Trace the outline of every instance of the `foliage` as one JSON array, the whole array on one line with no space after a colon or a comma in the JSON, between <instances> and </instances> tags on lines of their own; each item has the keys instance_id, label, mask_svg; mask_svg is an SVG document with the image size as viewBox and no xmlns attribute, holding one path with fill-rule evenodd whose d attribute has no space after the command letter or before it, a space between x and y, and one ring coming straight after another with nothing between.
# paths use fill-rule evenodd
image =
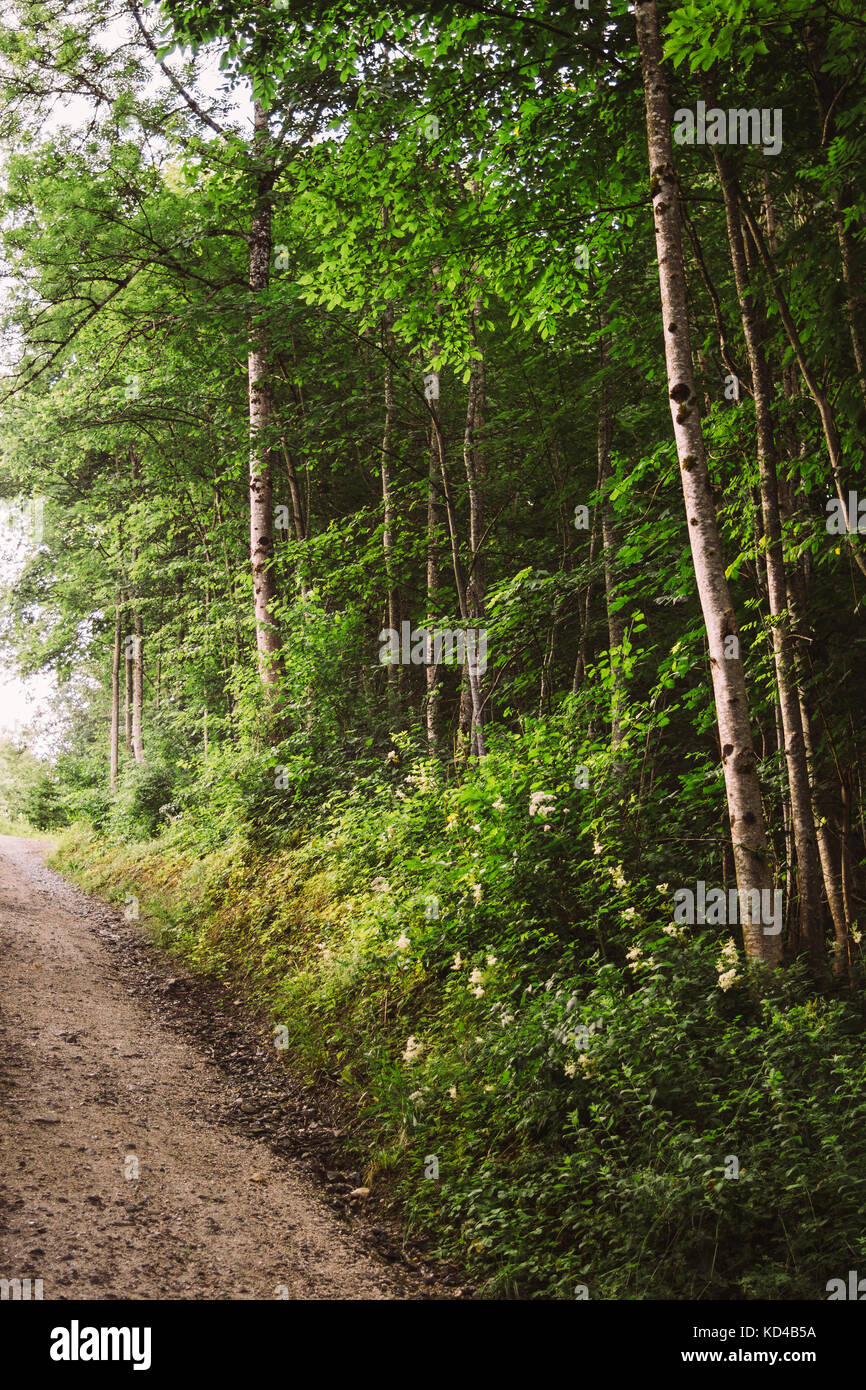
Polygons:
<instances>
[{"instance_id":1,"label":"foliage","mask_svg":"<svg viewBox=\"0 0 866 1390\"><path fill-rule=\"evenodd\" d=\"M796 639L795 692L810 733L808 784L853 949L845 974L809 983L796 963L769 981L745 970L740 931L678 930L670 919L674 887L735 880L710 660L674 446L659 301L641 72L629 5L380 5L356 0L171 0L141 9L119 0L56 4L17 0L0 37L5 372L0 419L0 494L30 500L27 558L9 567L0 613L2 652L22 676L50 675L62 709L43 756L10 745L2 754L4 813L46 830L74 824L60 862L91 886L142 898L161 943L214 974L239 980L290 1029L293 1061L342 1088L357 1117L352 1140L367 1170L438 1250L458 1251L494 1294L642 1298L817 1298L862 1229L862 923L865 916L863 538L827 529L827 502L859 481L866 399L862 285L866 220L863 24L853 0L712 0L663 6L672 106L784 110L784 142L775 156L752 144L728 151L742 203L766 230L763 258L747 236L755 315L769 367L786 608L772 617L756 411L713 147L676 147L692 345L713 504L742 652L774 885L786 889L786 944L794 956L798 878L773 626L785 624ZM473 717L468 663L383 665L379 644L397 627L484 628L490 644ZM259 665L253 592L269 587L280 661ZM250 497L268 492L274 508L252 538ZM834 925L823 901L820 934L829 949ZM251 389L251 347L266 365Z\"/></svg>"}]
</instances>

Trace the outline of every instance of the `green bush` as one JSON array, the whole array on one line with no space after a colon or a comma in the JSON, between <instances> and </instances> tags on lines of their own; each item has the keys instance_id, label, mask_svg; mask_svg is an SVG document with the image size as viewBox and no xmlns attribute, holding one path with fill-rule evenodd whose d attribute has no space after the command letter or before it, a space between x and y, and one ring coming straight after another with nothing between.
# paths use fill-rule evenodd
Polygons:
<instances>
[{"instance_id":1,"label":"green bush","mask_svg":"<svg viewBox=\"0 0 866 1390\"><path fill-rule=\"evenodd\" d=\"M119 783L116 797L110 811L109 822L111 834L117 838L126 841L152 839L160 826L161 815L170 803L174 782L173 770L165 762L147 762L142 764L131 763L125 769Z\"/></svg>"},{"instance_id":2,"label":"green bush","mask_svg":"<svg viewBox=\"0 0 866 1390\"><path fill-rule=\"evenodd\" d=\"M66 826L69 822L68 808L62 790L49 772L43 770L24 786L16 798L15 811L19 814L36 829L42 831Z\"/></svg>"}]
</instances>

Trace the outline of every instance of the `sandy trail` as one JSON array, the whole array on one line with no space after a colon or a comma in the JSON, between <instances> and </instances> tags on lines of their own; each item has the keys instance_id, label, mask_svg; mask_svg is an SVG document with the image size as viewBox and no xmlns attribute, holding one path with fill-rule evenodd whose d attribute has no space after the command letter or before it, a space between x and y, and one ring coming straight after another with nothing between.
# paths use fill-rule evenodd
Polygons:
<instances>
[{"instance_id":1,"label":"sandy trail","mask_svg":"<svg viewBox=\"0 0 866 1390\"><path fill-rule=\"evenodd\" d=\"M186 982L145 974L152 993L141 989L116 942L140 935L113 910L79 892L42 864L43 848L34 842L2 836L0 848L0 1278L42 1278L44 1299L392 1299L429 1297L418 1276L379 1258L356 1225L348 1224L329 1208L307 1164L224 1122L227 1113L262 1108L261 1090L255 1105L239 1105L238 1084L214 1063L206 1014L201 1045L171 1016L180 1006L172 997ZM261 1127L271 1133L282 1117L280 1092L269 1090L270 1122ZM154 967L152 947L134 947ZM168 977L179 972L160 956Z\"/></svg>"}]
</instances>

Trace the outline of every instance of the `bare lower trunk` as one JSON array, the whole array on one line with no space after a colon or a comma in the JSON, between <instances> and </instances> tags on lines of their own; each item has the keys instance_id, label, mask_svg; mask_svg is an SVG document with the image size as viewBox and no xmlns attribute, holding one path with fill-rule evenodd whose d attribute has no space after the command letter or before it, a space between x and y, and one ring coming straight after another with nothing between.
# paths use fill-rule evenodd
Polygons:
<instances>
[{"instance_id":1,"label":"bare lower trunk","mask_svg":"<svg viewBox=\"0 0 866 1390\"><path fill-rule=\"evenodd\" d=\"M387 625L396 633L400 628L400 614L394 572L394 510L392 492L392 460L394 413L393 336L392 331L393 311L390 306L383 317L383 345L385 353L384 380L385 415L380 460L380 468L383 514L383 547L387 586ZM387 670L389 712L393 715L398 708L399 668L389 663Z\"/></svg>"},{"instance_id":2,"label":"bare lower trunk","mask_svg":"<svg viewBox=\"0 0 866 1390\"><path fill-rule=\"evenodd\" d=\"M781 791L782 828L784 840L785 884L785 905L789 908L794 896L794 859L795 855L790 790L788 784L783 784ZM786 751L784 728L781 709L778 699L774 703L774 712L776 728L776 744L778 752L784 760ZM799 940L799 932L790 919L790 913L786 912L786 938L789 948Z\"/></svg>"},{"instance_id":3,"label":"bare lower trunk","mask_svg":"<svg viewBox=\"0 0 866 1390\"><path fill-rule=\"evenodd\" d=\"M600 341L601 380L599 402L597 445L605 591L607 613L611 683L611 748L615 756L622 740L622 707L623 703L622 652L625 630L622 609L616 604L617 590L615 575L620 538L615 515L609 494L613 425L605 376L609 358L610 340L609 335L603 334ZM600 319L604 328L607 323L607 316L603 312Z\"/></svg>"},{"instance_id":4,"label":"bare lower trunk","mask_svg":"<svg viewBox=\"0 0 866 1390\"><path fill-rule=\"evenodd\" d=\"M142 764L145 760L143 740L143 626L140 612L136 609L134 613L133 668L133 689L131 731L132 750L136 763Z\"/></svg>"},{"instance_id":5,"label":"bare lower trunk","mask_svg":"<svg viewBox=\"0 0 866 1390\"><path fill-rule=\"evenodd\" d=\"M684 264L678 209L678 186L673 164L670 97L662 65L657 0L635 0L636 29L642 65L650 168L668 385L694 569L706 628L740 904L744 945L748 958L775 966L781 959L781 939L775 929L764 926L755 910L755 894L772 890L764 820L737 627L726 578L695 387L688 321Z\"/></svg>"},{"instance_id":6,"label":"bare lower trunk","mask_svg":"<svg viewBox=\"0 0 866 1390\"><path fill-rule=\"evenodd\" d=\"M132 644L127 641L124 645L124 664L125 704L124 709L125 717L124 740L127 751L132 752L132 701L133 667Z\"/></svg>"},{"instance_id":7,"label":"bare lower trunk","mask_svg":"<svg viewBox=\"0 0 866 1390\"><path fill-rule=\"evenodd\" d=\"M470 619L474 628L483 623L485 612L485 569L483 549L486 503L486 462L483 445L486 380L483 356L472 359L463 442L463 455L469 495L470 567L467 583L467 603ZM461 727L469 735L474 750L478 753L477 702L473 695L468 668L464 672L461 707ZM477 348L477 324L480 306L477 302L471 313L470 340L473 348ZM483 683L478 675L476 679L480 693Z\"/></svg>"},{"instance_id":8,"label":"bare lower trunk","mask_svg":"<svg viewBox=\"0 0 866 1390\"><path fill-rule=\"evenodd\" d=\"M777 456L772 408L773 386L764 349L761 319L751 288L733 173L728 158L713 149L724 200L731 257L753 387L767 581L774 659L790 798L793 834L796 851L799 904L800 943L815 970L823 970L826 960L822 925L821 878L810 782L802 725L789 613L778 493Z\"/></svg>"},{"instance_id":9,"label":"bare lower trunk","mask_svg":"<svg viewBox=\"0 0 866 1390\"><path fill-rule=\"evenodd\" d=\"M587 565L589 576L584 592L578 599L579 645L572 680L572 693L576 695L582 684L591 659L591 617L594 585L592 577L600 526L600 507L596 506L593 516L592 528L590 533ZM597 480L596 493L600 492L601 481L599 476Z\"/></svg>"},{"instance_id":10,"label":"bare lower trunk","mask_svg":"<svg viewBox=\"0 0 866 1390\"><path fill-rule=\"evenodd\" d=\"M846 221L847 202L844 194L837 192L834 197L835 218L846 293L846 314L855 362L862 401L866 407L866 347L862 327L866 314L856 264L856 252L854 240Z\"/></svg>"},{"instance_id":11,"label":"bare lower trunk","mask_svg":"<svg viewBox=\"0 0 866 1390\"><path fill-rule=\"evenodd\" d=\"M837 858L827 817L823 813L820 800L816 795L814 799L818 849L823 880L834 931L833 972L838 976L845 975L852 961L851 941L839 871L837 867ZM801 693L801 716L808 766L813 787L817 786L817 764L811 722L805 700Z\"/></svg>"},{"instance_id":12,"label":"bare lower trunk","mask_svg":"<svg viewBox=\"0 0 866 1390\"><path fill-rule=\"evenodd\" d=\"M792 624L792 644L801 722L812 800L818 851L825 893L834 929L833 971L838 975L844 974L851 957L850 939L837 863L838 857L834 844L821 787L820 768L813 734L811 713L805 692L810 671L808 599L805 568L806 556L802 553L786 565L787 602ZM779 497L780 513L785 522L793 521L795 504L783 473L779 481ZM789 381L785 393L793 390Z\"/></svg>"},{"instance_id":13,"label":"bare lower trunk","mask_svg":"<svg viewBox=\"0 0 866 1390\"><path fill-rule=\"evenodd\" d=\"M430 434L427 498L427 556L426 573L427 619L428 629L435 626L441 579L438 530L441 523L441 506L438 480L441 469L439 457L440 432L433 423ZM431 651L426 668L426 725L428 744L433 752L438 747L441 735L441 682L439 668ZM434 373L430 408L438 415L438 403L440 384L439 373Z\"/></svg>"},{"instance_id":14,"label":"bare lower trunk","mask_svg":"<svg viewBox=\"0 0 866 1390\"><path fill-rule=\"evenodd\" d=\"M269 139L266 111L258 99L254 106L254 149L257 165L254 209L249 238L249 286L250 290L248 375L250 448L249 457L250 552L253 577L255 626L260 680L267 689L275 689L281 674L279 629L273 615L277 596L274 572L273 495L271 456L268 434L272 411L272 390L270 378L268 332L263 318L264 308L255 301L268 291L272 248L270 196L274 180L272 161L266 156Z\"/></svg>"},{"instance_id":15,"label":"bare lower trunk","mask_svg":"<svg viewBox=\"0 0 866 1390\"><path fill-rule=\"evenodd\" d=\"M110 765L110 789L113 795L116 791L118 779L120 703L119 678L122 641L121 624L122 608L119 594L115 600L115 617L111 685Z\"/></svg>"},{"instance_id":16,"label":"bare lower trunk","mask_svg":"<svg viewBox=\"0 0 866 1390\"><path fill-rule=\"evenodd\" d=\"M437 437L442 487L442 497L448 529L453 571L461 617L465 626L469 626L470 614L466 579L460 555L460 548L457 529L457 515L446 463L443 437L438 419L434 413L433 422ZM483 701L477 665L468 662L465 669L470 699L472 703L476 753L479 758L486 756L486 749L483 726Z\"/></svg>"}]
</instances>

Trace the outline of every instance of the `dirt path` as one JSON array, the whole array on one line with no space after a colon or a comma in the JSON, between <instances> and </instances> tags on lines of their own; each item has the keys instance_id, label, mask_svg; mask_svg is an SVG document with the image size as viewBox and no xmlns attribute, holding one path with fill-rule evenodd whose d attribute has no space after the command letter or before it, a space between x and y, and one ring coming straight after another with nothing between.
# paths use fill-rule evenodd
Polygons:
<instances>
[{"instance_id":1,"label":"dirt path","mask_svg":"<svg viewBox=\"0 0 866 1390\"><path fill-rule=\"evenodd\" d=\"M398 1299L438 1296L431 1277L399 1265L389 1233L354 1214L364 1203L348 1194L361 1175L330 1173L332 1199L349 1217L343 1220L328 1202L305 1154L338 1138L286 1081L286 1072L223 999L215 1006L212 988L182 975L114 910L80 893L42 864L43 848L30 841L1 836L0 852L0 1278L42 1278L44 1299Z\"/></svg>"}]
</instances>

